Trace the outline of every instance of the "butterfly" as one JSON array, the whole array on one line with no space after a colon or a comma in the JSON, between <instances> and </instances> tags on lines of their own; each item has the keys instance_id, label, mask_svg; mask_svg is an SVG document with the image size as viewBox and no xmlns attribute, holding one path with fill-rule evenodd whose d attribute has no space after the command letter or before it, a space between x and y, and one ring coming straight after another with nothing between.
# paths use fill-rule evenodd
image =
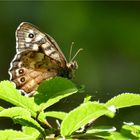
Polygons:
<instances>
[{"instance_id":1,"label":"butterfly","mask_svg":"<svg viewBox=\"0 0 140 140\"><path fill-rule=\"evenodd\" d=\"M10 73L10 80L14 82L17 88L17 89L21 90L23 94L29 95L33 95L42 81L45 80L58 76L70 78L74 77L73 76L74 71L78 68L76 61L72 61L68 62L65 57L55 40L49 35L43 32L42 32L35 26L30 23L26 22L22 22L18 27L16 31L16 54L14 58L10 64L9 75Z\"/></svg>"}]
</instances>

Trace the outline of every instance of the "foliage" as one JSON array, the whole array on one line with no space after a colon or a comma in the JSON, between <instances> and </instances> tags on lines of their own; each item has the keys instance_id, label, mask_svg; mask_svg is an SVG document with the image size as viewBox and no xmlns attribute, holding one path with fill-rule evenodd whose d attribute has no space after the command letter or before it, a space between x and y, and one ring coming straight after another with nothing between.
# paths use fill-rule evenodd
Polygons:
<instances>
[{"instance_id":1,"label":"foliage","mask_svg":"<svg viewBox=\"0 0 140 140\"><path fill-rule=\"evenodd\" d=\"M16 123L21 125L21 131L12 129L0 130L0 136L2 140L13 140L17 139L32 140L55 138L59 139L60 138L72 139L77 138L89 138L91 139L96 138L114 140L121 139L125 140L130 139L140 139L140 126L132 123L124 123L120 131L119 131L113 126L97 126L93 124L98 118L105 115L111 118L115 116L116 109L128 107L136 105L140 105L140 95L136 94L128 93L124 93L117 96L111 99L105 103L101 103L96 101L90 101L92 97L88 96L84 99L82 104L77 107L69 112L55 111L48 111L48 107L49 107L60 101L60 100L78 92L78 88L71 81L64 78L57 77L43 82L40 85L37 91L35 96L29 97L21 95L19 91L15 88L12 82L8 81L2 81L0 84L0 99L4 100L14 105L8 108L0 107L0 117L7 117L12 119ZM48 118L55 118L58 126L54 126L50 123Z\"/></svg>"}]
</instances>

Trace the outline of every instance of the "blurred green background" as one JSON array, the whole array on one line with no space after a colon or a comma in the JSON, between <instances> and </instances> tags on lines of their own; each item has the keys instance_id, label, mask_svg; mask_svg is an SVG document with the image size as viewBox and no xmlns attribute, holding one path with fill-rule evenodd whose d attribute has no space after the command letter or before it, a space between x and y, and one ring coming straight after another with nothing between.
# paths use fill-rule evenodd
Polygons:
<instances>
[{"instance_id":1,"label":"blurred green background","mask_svg":"<svg viewBox=\"0 0 140 140\"><path fill-rule=\"evenodd\" d=\"M68 59L70 46L72 41L75 41L74 52L80 48L85 49L77 57L76 59L79 65L74 82L80 85L85 85L86 92L73 96L68 100L64 101L56 107L63 108L62 104L69 106L78 105L86 95L89 94L93 96L93 100L99 100L100 102L104 102L114 96L124 92L140 93L140 44L140 2L96 2L88 1L90 2L71 1L67 2L63 1L30 2L23 1L19 2L0 2L0 76L0 80L4 80L9 78L8 71L9 65L15 54L15 31L19 24L24 21L30 22L39 27L43 31L51 35L57 42ZM132 121L140 125L139 119L140 117L139 107L132 107L130 108L122 109L118 111L116 116L114 119L102 118L96 123L120 125L124 121Z\"/></svg>"}]
</instances>

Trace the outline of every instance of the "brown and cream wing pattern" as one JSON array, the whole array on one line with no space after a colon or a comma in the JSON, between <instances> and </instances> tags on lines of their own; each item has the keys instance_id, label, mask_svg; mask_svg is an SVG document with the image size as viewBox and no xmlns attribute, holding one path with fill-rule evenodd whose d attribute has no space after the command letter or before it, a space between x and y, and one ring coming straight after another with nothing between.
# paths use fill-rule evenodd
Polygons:
<instances>
[{"instance_id":1,"label":"brown and cream wing pattern","mask_svg":"<svg viewBox=\"0 0 140 140\"><path fill-rule=\"evenodd\" d=\"M22 22L17 29L16 34L16 45L17 53L12 61L10 65L9 73L10 75L10 79L15 83L16 87L26 94L33 94L39 85L43 80L51 78L56 76L63 75L63 72L68 73L66 64L67 62L63 54L59 48L57 44L53 38L46 34L41 32L38 28L29 23L25 22Z\"/></svg>"},{"instance_id":2,"label":"brown and cream wing pattern","mask_svg":"<svg viewBox=\"0 0 140 140\"><path fill-rule=\"evenodd\" d=\"M40 49L42 49L46 55L57 61L58 61L62 64L60 65L65 65L66 61L67 62L65 57L59 47L56 42L52 37L45 33L41 32L38 28L31 24L27 22L24 22L20 24L16 31L16 45L17 53L20 52L27 50L38 51Z\"/></svg>"}]
</instances>

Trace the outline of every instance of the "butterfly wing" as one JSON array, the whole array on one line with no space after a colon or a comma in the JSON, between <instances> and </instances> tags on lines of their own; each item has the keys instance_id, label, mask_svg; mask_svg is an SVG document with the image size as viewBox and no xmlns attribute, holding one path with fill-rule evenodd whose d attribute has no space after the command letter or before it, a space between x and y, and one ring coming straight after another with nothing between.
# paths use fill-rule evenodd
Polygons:
<instances>
[{"instance_id":1,"label":"butterfly wing","mask_svg":"<svg viewBox=\"0 0 140 140\"><path fill-rule=\"evenodd\" d=\"M11 67L9 71L10 75L10 79L15 83L17 88L21 90L23 93L27 94L34 93L38 86L43 80L48 79L52 77L58 76L62 68L58 62L45 55L45 54L39 51L38 52L32 51L23 51L25 52L17 53L15 57L11 63Z\"/></svg>"},{"instance_id":2,"label":"butterfly wing","mask_svg":"<svg viewBox=\"0 0 140 140\"><path fill-rule=\"evenodd\" d=\"M16 34L16 45L17 53L11 63L10 69L9 70L10 78L16 85L16 87L20 89L23 93L28 94L33 94L42 80L48 79L55 76L60 76L67 75L68 73L66 64L67 64L66 60L64 56L54 39L47 34L43 33L36 27L29 23L25 22L22 22L17 29Z\"/></svg>"},{"instance_id":3,"label":"butterfly wing","mask_svg":"<svg viewBox=\"0 0 140 140\"><path fill-rule=\"evenodd\" d=\"M17 29L16 34L16 45L17 53L28 50L35 51L39 51L37 50L42 49L46 55L55 60L60 62L62 66L65 66L67 62L65 57L55 40L50 36L48 34L41 32L38 28L31 24L27 22L22 22Z\"/></svg>"}]
</instances>

